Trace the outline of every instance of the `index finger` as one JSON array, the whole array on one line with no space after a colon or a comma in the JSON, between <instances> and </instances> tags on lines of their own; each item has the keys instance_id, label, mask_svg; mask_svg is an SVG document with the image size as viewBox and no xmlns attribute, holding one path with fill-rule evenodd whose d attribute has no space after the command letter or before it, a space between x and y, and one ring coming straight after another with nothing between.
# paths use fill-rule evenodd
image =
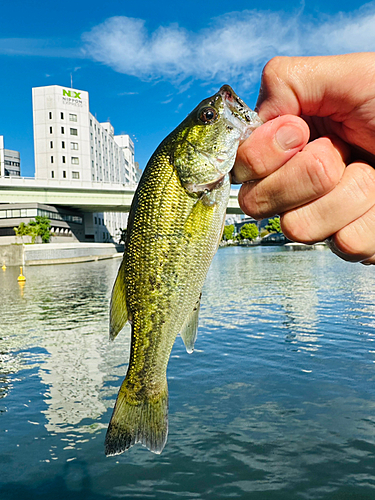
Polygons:
<instances>
[{"instance_id":1,"label":"index finger","mask_svg":"<svg viewBox=\"0 0 375 500\"><path fill-rule=\"evenodd\" d=\"M280 115L288 114L312 116L329 117L341 122L344 116L356 109L360 105L373 99L374 95L372 83L375 69L375 53L352 53L335 56L287 57L275 57L268 62L263 70L260 92L256 108L262 120L266 121Z\"/></svg>"}]
</instances>

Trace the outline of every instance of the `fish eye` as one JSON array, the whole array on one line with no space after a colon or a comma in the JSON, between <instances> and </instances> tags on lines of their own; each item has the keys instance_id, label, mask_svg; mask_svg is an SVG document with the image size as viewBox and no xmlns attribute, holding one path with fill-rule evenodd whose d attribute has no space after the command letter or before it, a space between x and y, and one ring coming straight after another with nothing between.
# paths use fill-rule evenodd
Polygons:
<instances>
[{"instance_id":1,"label":"fish eye","mask_svg":"<svg viewBox=\"0 0 375 500\"><path fill-rule=\"evenodd\" d=\"M209 123L213 121L217 118L217 113L215 109L211 107L205 107L200 111L199 118L204 124Z\"/></svg>"}]
</instances>

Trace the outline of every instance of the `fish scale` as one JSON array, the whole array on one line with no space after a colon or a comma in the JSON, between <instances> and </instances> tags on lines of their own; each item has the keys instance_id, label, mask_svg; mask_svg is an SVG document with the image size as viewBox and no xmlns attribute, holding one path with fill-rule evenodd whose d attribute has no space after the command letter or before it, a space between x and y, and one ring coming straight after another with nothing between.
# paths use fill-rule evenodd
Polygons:
<instances>
[{"instance_id":1,"label":"fish scale","mask_svg":"<svg viewBox=\"0 0 375 500\"><path fill-rule=\"evenodd\" d=\"M233 165L238 145L242 136L260 124L257 116L238 98L230 87L224 86L218 93L202 102L160 145L148 163L134 197L130 213L124 255L112 293L111 306L111 339L115 338L128 319L132 326L130 356L127 374L119 392L106 437L106 455L119 454L139 441L155 453L160 453L165 445L168 429L168 394L166 372L170 354L176 337L180 332L189 353L193 351L197 330L201 292L208 269L220 241L230 191L229 172Z\"/></svg>"}]
</instances>

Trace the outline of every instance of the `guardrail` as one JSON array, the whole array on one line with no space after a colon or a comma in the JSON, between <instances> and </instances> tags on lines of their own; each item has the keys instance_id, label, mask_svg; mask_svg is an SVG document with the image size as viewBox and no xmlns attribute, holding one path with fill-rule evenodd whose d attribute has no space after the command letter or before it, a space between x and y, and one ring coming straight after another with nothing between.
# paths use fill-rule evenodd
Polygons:
<instances>
[{"instance_id":1,"label":"guardrail","mask_svg":"<svg viewBox=\"0 0 375 500\"><path fill-rule=\"evenodd\" d=\"M118 191L122 189L127 190L135 190L138 184L134 183L117 183L106 181L92 181L64 179L37 179L33 177L28 177L8 176L6 177L0 177L0 187L47 187L54 188L59 187L77 189L77 188L106 190L110 189Z\"/></svg>"}]
</instances>

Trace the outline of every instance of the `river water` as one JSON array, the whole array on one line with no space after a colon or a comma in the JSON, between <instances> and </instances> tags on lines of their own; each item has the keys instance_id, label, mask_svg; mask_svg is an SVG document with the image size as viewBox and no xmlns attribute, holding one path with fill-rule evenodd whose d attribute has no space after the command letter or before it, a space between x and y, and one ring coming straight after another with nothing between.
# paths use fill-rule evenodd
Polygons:
<instances>
[{"instance_id":1,"label":"river water","mask_svg":"<svg viewBox=\"0 0 375 500\"><path fill-rule=\"evenodd\" d=\"M108 340L108 306L111 290L120 259L81 264L25 268L26 282L24 287L17 282L19 269L10 267L0 273L0 496L1 500L68 499L72 500L137 499L249 499L253 500L336 499L375 499L375 268L343 262L327 250L288 251L284 248L232 248L220 249L214 259L203 292L199 332L194 354L187 354L179 337L176 341L168 368L170 402L168 443L161 455L154 455L139 445L120 456L105 458L104 437L118 390L126 371L129 348L129 328L125 329L113 343Z\"/></svg>"}]
</instances>

